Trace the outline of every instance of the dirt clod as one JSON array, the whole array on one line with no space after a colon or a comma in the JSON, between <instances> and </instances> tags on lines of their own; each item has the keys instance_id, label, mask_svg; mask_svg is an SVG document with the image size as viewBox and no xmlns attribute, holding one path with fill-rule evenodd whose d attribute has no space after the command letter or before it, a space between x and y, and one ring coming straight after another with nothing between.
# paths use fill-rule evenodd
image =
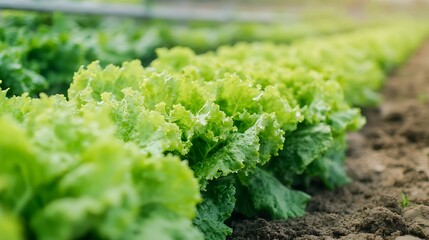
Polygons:
<instances>
[{"instance_id":1,"label":"dirt clod","mask_svg":"<svg viewBox=\"0 0 429 240\"><path fill-rule=\"evenodd\" d=\"M382 207L376 207L371 209L366 210L363 212L358 214L355 220L356 222L352 224L354 228L357 232L361 232L372 233L383 236L383 237L390 236L393 234L407 234L407 226L401 216L393 212L386 208Z\"/></svg>"},{"instance_id":2,"label":"dirt clod","mask_svg":"<svg viewBox=\"0 0 429 240\"><path fill-rule=\"evenodd\" d=\"M407 236L400 236L395 238L395 240L421 240L420 238L409 235L405 235Z\"/></svg>"}]
</instances>

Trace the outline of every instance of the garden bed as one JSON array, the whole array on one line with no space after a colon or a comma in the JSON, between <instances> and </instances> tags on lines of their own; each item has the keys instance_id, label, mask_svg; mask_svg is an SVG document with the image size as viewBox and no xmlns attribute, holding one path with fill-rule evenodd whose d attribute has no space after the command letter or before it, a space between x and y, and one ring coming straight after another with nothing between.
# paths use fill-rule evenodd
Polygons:
<instances>
[{"instance_id":1,"label":"garden bed","mask_svg":"<svg viewBox=\"0 0 429 240\"><path fill-rule=\"evenodd\" d=\"M404 66L392 74L383 91L383 101L379 108L364 110L368 123L360 132L349 135L349 147L347 165L347 171L353 182L332 192L316 186L307 191L313 196L307 208L308 212L305 217L287 221L271 221L263 219L247 220L236 218L230 224L235 230L230 239L375 239L402 239L396 237L409 235L407 239L415 239L410 236L429 240L429 57L429 43L426 43Z\"/></svg>"}]
</instances>

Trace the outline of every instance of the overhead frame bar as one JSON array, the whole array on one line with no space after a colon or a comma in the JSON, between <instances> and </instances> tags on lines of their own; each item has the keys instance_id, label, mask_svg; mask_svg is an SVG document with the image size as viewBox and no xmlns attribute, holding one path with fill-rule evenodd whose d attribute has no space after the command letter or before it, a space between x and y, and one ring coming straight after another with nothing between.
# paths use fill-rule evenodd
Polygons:
<instances>
[{"instance_id":1,"label":"overhead frame bar","mask_svg":"<svg viewBox=\"0 0 429 240\"><path fill-rule=\"evenodd\" d=\"M240 11L229 11L225 8L221 9L186 8L174 6L152 6L148 8L143 5L117 4L90 3L86 2L46 1L29 1L14 0L10 1L0 1L0 9L11 10L20 10L42 12L60 12L69 14L86 15L101 15L140 18L145 19L159 19L181 21L201 20L205 21L226 22L230 21L247 22L272 22L279 20L279 16L274 15L271 11L254 11L250 12ZM289 19L293 19L293 16L289 16ZM286 17L282 16L283 21Z\"/></svg>"}]
</instances>

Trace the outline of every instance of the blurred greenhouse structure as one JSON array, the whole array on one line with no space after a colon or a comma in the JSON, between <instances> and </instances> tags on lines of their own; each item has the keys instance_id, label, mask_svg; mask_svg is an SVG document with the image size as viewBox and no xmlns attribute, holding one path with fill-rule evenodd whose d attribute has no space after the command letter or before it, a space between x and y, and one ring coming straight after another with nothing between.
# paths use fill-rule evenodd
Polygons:
<instances>
[{"instance_id":1,"label":"blurred greenhouse structure","mask_svg":"<svg viewBox=\"0 0 429 240\"><path fill-rule=\"evenodd\" d=\"M107 15L125 16L152 19L187 20L234 21L259 22L284 21L284 20L295 21L304 17L314 17L338 15L347 15L356 18L365 18L369 16L380 15L384 16L386 12L397 15L408 14L412 12L413 16L426 14L426 10L429 5L429 0L328 0L324 1L304 0L271 0L267 1L253 0L235 0L231 1L223 0L218 1L202 0L108 0L16 0L10 1L0 0L0 9L31 10L45 12L59 11L67 13L82 14Z\"/></svg>"}]
</instances>

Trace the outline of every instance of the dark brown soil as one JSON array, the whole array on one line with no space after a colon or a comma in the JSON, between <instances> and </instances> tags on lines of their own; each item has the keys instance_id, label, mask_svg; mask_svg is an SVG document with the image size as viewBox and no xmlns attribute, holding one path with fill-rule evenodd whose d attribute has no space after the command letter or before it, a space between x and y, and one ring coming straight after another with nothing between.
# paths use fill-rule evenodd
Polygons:
<instances>
[{"instance_id":1,"label":"dark brown soil","mask_svg":"<svg viewBox=\"0 0 429 240\"><path fill-rule=\"evenodd\" d=\"M377 240L388 239L429 239L429 43L427 43L401 68L389 78L383 91L384 100L379 108L363 111L369 122L361 131L350 135L347 165L347 171L353 182L347 186L331 191L320 189L309 189L310 193L313 197L308 207L308 214L302 218L286 221L270 221L262 219L252 220L237 220L232 222L234 233L231 239L341 239L345 240L358 239Z\"/></svg>"}]
</instances>

